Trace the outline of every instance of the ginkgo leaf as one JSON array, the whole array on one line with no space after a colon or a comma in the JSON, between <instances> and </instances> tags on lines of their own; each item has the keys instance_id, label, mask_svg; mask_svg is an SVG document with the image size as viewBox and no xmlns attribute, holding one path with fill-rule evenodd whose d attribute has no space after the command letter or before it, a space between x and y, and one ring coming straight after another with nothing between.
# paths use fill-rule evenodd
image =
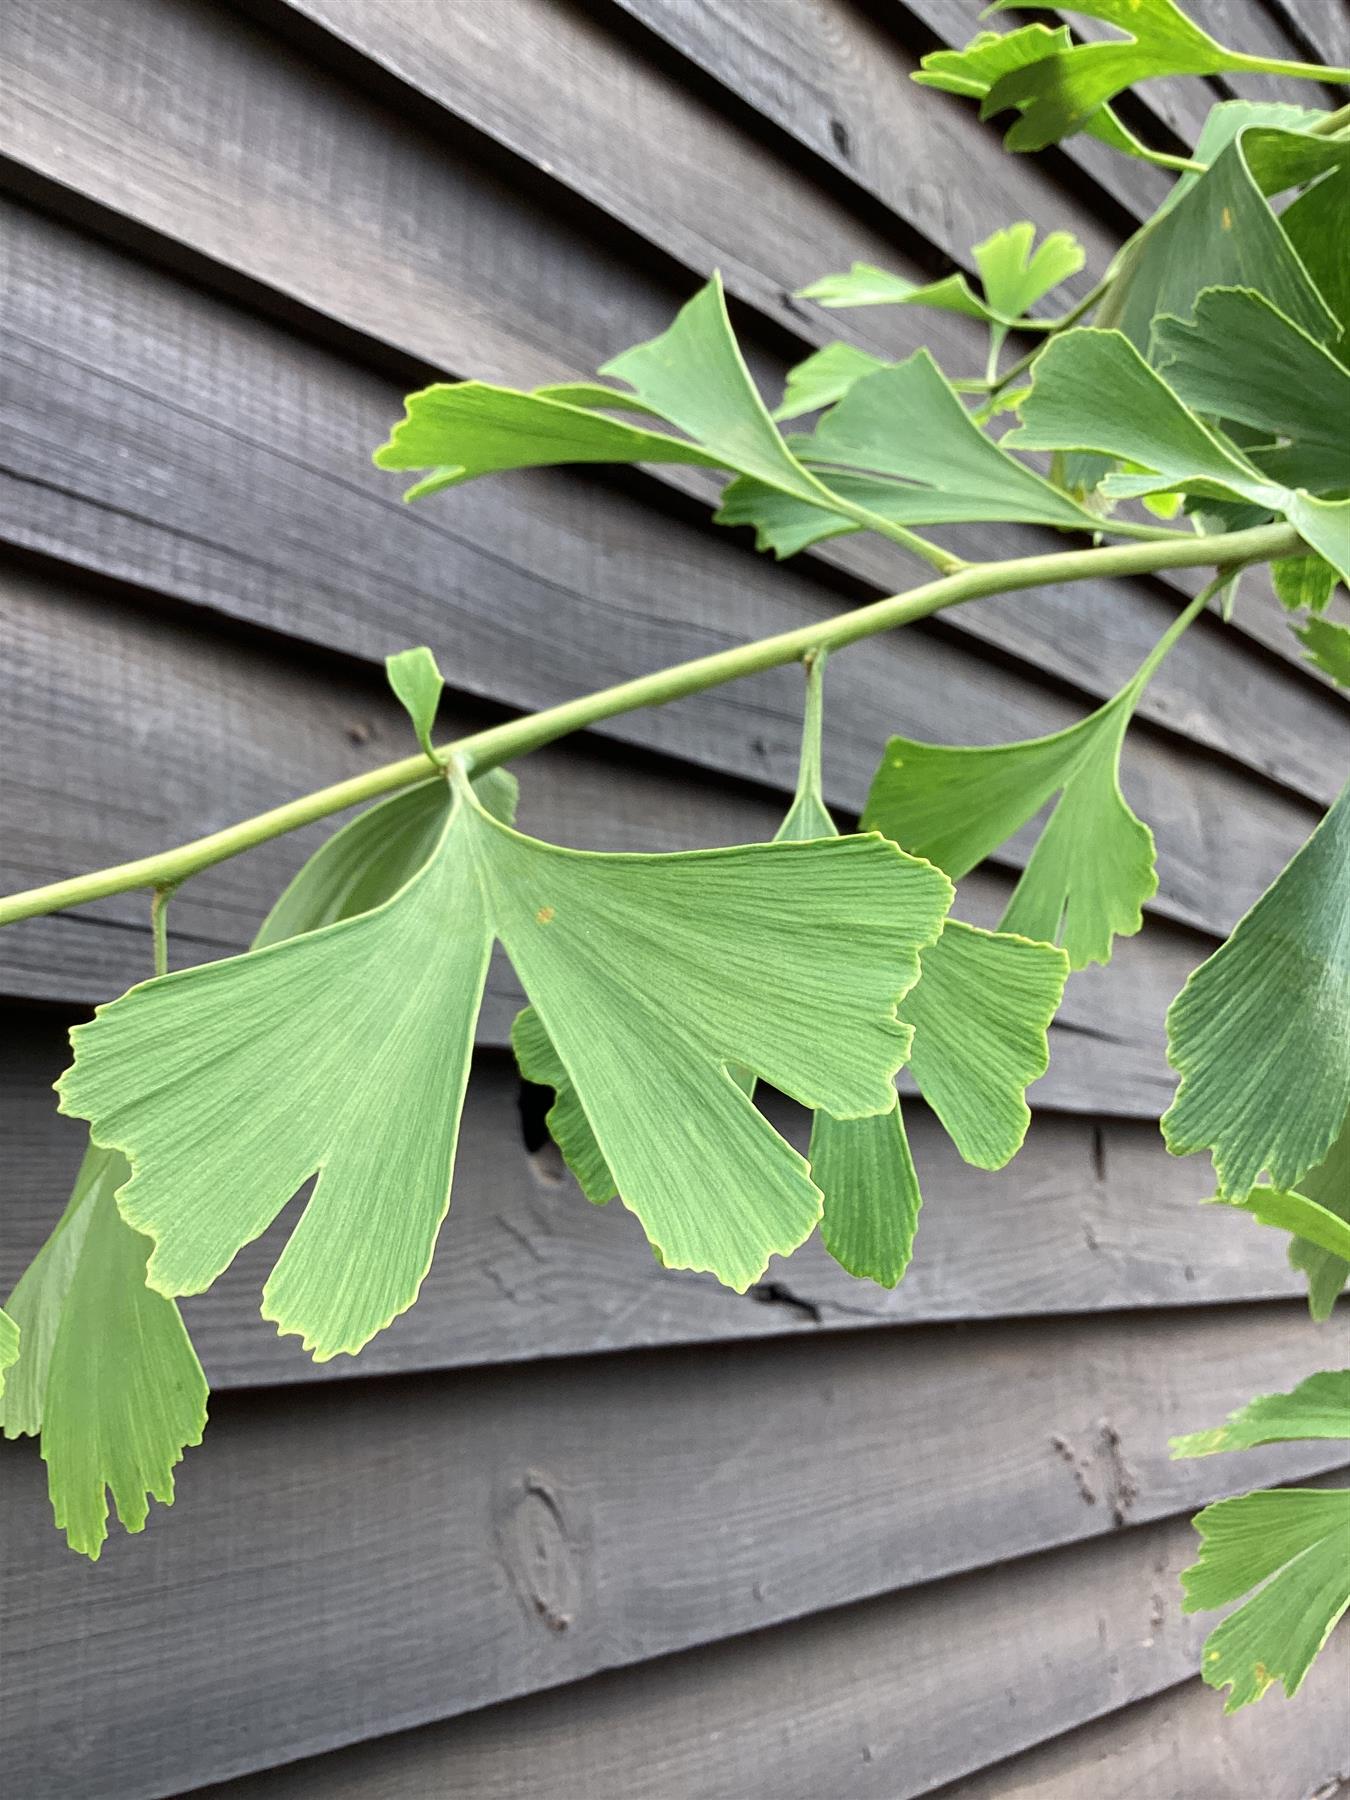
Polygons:
<instances>
[{"instance_id":1,"label":"ginkgo leaf","mask_svg":"<svg viewBox=\"0 0 1350 1800\"><path fill-rule=\"evenodd\" d=\"M1345 221L1350 215L1350 155L1284 206L1279 218L1280 229L1297 256L1327 309L1338 323L1343 333L1350 334L1350 259L1343 254Z\"/></svg>"},{"instance_id":2,"label":"ginkgo leaf","mask_svg":"<svg viewBox=\"0 0 1350 1800\"><path fill-rule=\"evenodd\" d=\"M1167 1013L1168 1057L1182 1077L1174 1100L1161 1124L1173 1154L1211 1151L1220 1195L1240 1198L1265 1178L1272 1187L1290 1191L1326 1157L1350 1109L1350 787L1348 783L1316 830L1224 944L1193 973Z\"/></svg>"},{"instance_id":3,"label":"ginkgo leaf","mask_svg":"<svg viewBox=\"0 0 1350 1800\"><path fill-rule=\"evenodd\" d=\"M877 517L905 525L994 520L1044 524L1068 529L1097 530L1103 523L1028 466L1009 455L980 429L926 350L857 378L810 435L792 437L792 449L827 481L831 494L851 499ZM824 507L745 477L728 484L715 520L722 524L755 526L759 545L785 557L811 543L860 528Z\"/></svg>"},{"instance_id":4,"label":"ginkgo leaf","mask_svg":"<svg viewBox=\"0 0 1350 1800\"><path fill-rule=\"evenodd\" d=\"M774 414L775 420L791 420L834 403L861 377L887 366L883 360L850 344L839 342L823 346L789 371L786 381L783 401Z\"/></svg>"},{"instance_id":5,"label":"ginkgo leaf","mask_svg":"<svg viewBox=\"0 0 1350 1800\"><path fill-rule=\"evenodd\" d=\"M1325 609L1335 588L1337 579L1336 571L1320 556L1310 553L1281 559L1270 565L1273 586L1277 598L1285 609L1291 611L1306 610L1318 614Z\"/></svg>"},{"instance_id":6,"label":"ginkgo leaf","mask_svg":"<svg viewBox=\"0 0 1350 1800\"><path fill-rule=\"evenodd\" d=\"M1051 232L1033 252L1035 227L1024 220L995 232L972 249L972 256L980 275L984 296L974 294L964 274L954 274L932 283L916 284L869 264L855 263L847 274L827 275L800 291L800 296L831 308L891 304L912 304L961 313L987 323L1010 325L1020 320L1036 302L1083 267L1086 253L1069 232Z\"/></svg>"},{"instance_id":7,"label":"ginkgo leaf","mask_svg":"<svg viewBox=\"0 0 1350 1800\"><path fill-rule=\"evenodd\" d=\"M1015 107L1022 115L1005 136L1009 150L1034 152L1086 128L1102 107L1141 81L1160 76L1217 74L1227 70L1280 70L1280 64L1224 48L1189 19L1172 0L1076 0L1067 10L1106 21L1127 33L1124 39L1049 47L1036 60L1023 62L1000 75L983 100L981 118ZM1004 11L1014 0L996 0L990 11Z\"/></svg>"},{"instance_id":8,"label":"ginkgo leaf","mask_svg":"<svg viewBox=\"0 0 1350 1800\"><path fill-rule=\"evenodd\" d=\"M1082 327L1052 341L1035 363L1032 389L1021 409L1022 424L1003 439L1005 445L1022 449L1091 452L1127 460L1155 474L1111 473L1103 478L1099 491L1113 499L1177 489L1224 503L1237 500L1285 517L1343 578L1350 579L1350 500L1325 500L1273 480L1191 411L1120 332Z\"/></svg>"},{"instance_id":9,"label":"ginkgo leaf","mask_svg":"<svg viewBox=\"0 0 1350 1800\"><path fill-rule=\"evenodd\" d=\"M169 1505L174 1497L174 1469L186 1448L200 1443L206 1420L207 1385L175 1303L145 1286L148 1243L121 1219L113 1194L130 1172L118 1152L90 1144L63 1216L9 1298L8 1307L19 1329L19 1355L0 1406L5 1437L40 1434L54 1516L73 1549L97 1561L107 1530L109 1494L126 1531L137 1533L145 1527L151 1497Z\"/></svg>"},{"instance_id":10,"label":"ginkgo leaf","mask_svg":"<svg viewBox=\"0 0 1350 1800\"><path fill-rule=\"evenodd\" d=\"M798 291L799 297L809 299L826 308L854 308L885 304L914 304L959 313L983 322L989 319L989 310L971 289L965 275L957 273L928 284L916 283L871 264L856 261L847 272L825 275Z\"/></svg>"},{"instance_id":11,"label":"ginkgo leaf","mask_svg":"<svg viewBox=\"0 0 1350 1800\"><path fill-rule=\"evenodd\" d=\"M1304 646L1308 653L1307 660L1342 687L1350 688L1350 629L1338 622L1314 617L1300 627L1294 628L1294 635Z\"/></svg>"},{"instance_id":12,"label":"ginkgo leaf","mask_svg":"<svg viewBox=\"0 0 1350 1800\"><path fill-rule=\"evenodd\" d=\"M1164 316L1154 321L1155 364L1168 385L1191 409L1251 428L1261 434L1261 447L1250 447L1247 454L1265 475L1286 487L1301 487L1318 494L1350 489L1350 369L1263 296L1249 289L1209 288L1200 293L1190 320Z\"/></svg>"},{"instance_id":13,"label":"ginkgo leaf","mask_svg":"<svg viewBox=\"0 0 1350 1800\"><path fill-rule=\"evenodd\" d=\"M1258 1185L1238 1197L1214 1196L1212 1202L1247 1212L1260 1223L1296 1234L1311 1245L1343 1261L1350 1260L1350 1223L1319 1203L1299 1192Z\"/></svg>"},{"instance_id":14,"label":"ginkgo leaf","mask_svg":"<svg viewBox=\"0 0 1350 1800\"><path fill-rule=\"evenodd\" d=\"M424 866L384 905L296 940L143 984L74 1031L75 1063L61 1080L62 1107L91 1119L99 1140L123 1149L135 1173L118 1198L127 1221L156 1240L148 1278L161 1292L199 1292L272 1220L311 1173L320 1179L264 1289L264 1314L324 1358L356 1350L415 1299L448 1203L458 1120L490 945L499 936L573 1082L622 1195L670 1266L708 1268L742 1290L760 1275L770 1254L796 1247L819 1219L820 1198L802 1163L727 1077L726 1064L741 1063L799 1100L847 1116L889 1110L909 1037L893 1008L918 974L918 950L936 936L952 892L944 877L875 836L665 856L609 856L562 850L519 835L489 816L460 781L439 842ZM762 1005L784 958L801 965L790 1008ZM172 1070L162 1069L163 1043L176 1046Z\"/></svg>"},{"instance_id":15,"label":"ginkgo leaf","mask_svg":"<svg viewBox=\"0 0 1350 1800\"><path fill-rule=\"evenodd\" d=\"M1182 1574L1185 1612L1210 1610L1251 1595L1209 1635L1200 1668L1208 1686L1230 1689L1226 1713L1258 1700L1276 1680L1292 1698L1335 1625L1350 1605L1350 1490L1287 1489L1246 1494L1208 1506L1193 1521L1203 1540L1198 1561Z\"/></svg>"},{"instance_id":16,"label":"ginkgo leaf","mask_svg":"<svg viewBox=\"0 0 1350 1800\"><path fill-rule=\"evenodd\" d=\"M1309 1311L1318 1322L1328 1318L1350 1275L1350 1258L1300 1236L1294 1236L1288 1251L1290 1264L1307 1275ZM1350 1228L1350 1113L1326 1157L1299 1180L1299 1194L1327 1211Z\"/></svg>"},{"instance_id":17,"label":"ginkgo leaf","mask_svg":"<svg viewBox=\"0 0 1350 1800\"><path fill-rule=\"evenodd\" d=\"M914 483L931 491L927 499L935 518L970 517L1063 525L1072 528L1100 524L1032 469L1009 455L976 425L927 350L919 349L908 358L857 381L823 419L809 438L793 441L811 464L840 465Z\"/></svg>"},{"instance_id":18,"label":"ginkgo leaf","mask_svg":"<svg viewBox=\"0 0 1350 1800\"><path fill-rule=\"evenodd\" d=\"M1292 1392L1259 1396L1230 1414L1224 1425L1171 1439L1169 1447L1173 1458L1189 1458L1289 1441L1350 1438L1350 1369L1317 1372L1300 1383Z\"/></svg>"},{"instance_id":19,"label":"ginkgo leaf","mask_svg":"<svg viewBox=\"0 0 1350 1800\"><path fill-rule=\"evenodd\" d=\"M437 761L431 736L444 684L433 654L427 647L422 646L386 657L386 672L391 688L409 715L419 743L433 763Z\"/></svg>"},{"instance_id":20,"label":"ginkgo leaf","mask_svg":"<svg viewBox=\"0 0 1350 1800\"><path fill-rule=\"evenodd\" d=\"M1188 318L1202 288L1229 285L1247 287L1264 294L1284 315L1321 342L1333 343L1339 335L1338 321L1282 227L1292 208L1277 219L1267 197L1350 162L1350 146L1291 127L1319 116L1281 105L1238 101L1212 108L1196 148L1196 159L1209 165L1203 176L1183 176L1162 208L1129 241L1118 255L1114 277L1095 314L1098 327L1120 329L1146 357L1150 355L1153 319L1165 315Z\"/></svg>"},{"instance_id":21,"label":"ginkgo leaf","mask_svg":"<svg viewBox=\"0 0 1350 1800\"><path fill-rule=\"evenodd\" d=\"M965 1158L980 1167L1000 1168L1020 1149L1030 1118L1023 1091L1048 1066L1048 1027L1062 995L1069 964L1061 951L948 919L937 942L922 949L920 978L902 1003L902 1017L912 1028L911 1073ZM814 1114L809 1161L823 1198L822 1241L835 1259L854 1274L894 1287L910 1261L920 1202L918 1182L898 1107L893 1113L842 1121L819 1109ZM588 1198L603 1202L616 1186L577 1095L537 1015L529 1007L517 1017L512 1039L523 1076L556 1089L548 1128ZM822 656L808 665L806 710L796 791L775 841L798 842L836 837L836 826L823 800L821 777ZM755 1090L751 1079L742 1082L748 1095Z\"/></svg>"},{"instance_id":22,"label":"ginkgo leaf","mask_svg":"<svg viewBox=\"0 0 1350 1800\"><path fill-rule=\"evenodd\" d=\"M9 1315L0 1308L0 1397L3 1397L4 1389L5 1371L17 1360L20 1350L20 1336L19 1327Z\"/></svg>"}]
</instances>

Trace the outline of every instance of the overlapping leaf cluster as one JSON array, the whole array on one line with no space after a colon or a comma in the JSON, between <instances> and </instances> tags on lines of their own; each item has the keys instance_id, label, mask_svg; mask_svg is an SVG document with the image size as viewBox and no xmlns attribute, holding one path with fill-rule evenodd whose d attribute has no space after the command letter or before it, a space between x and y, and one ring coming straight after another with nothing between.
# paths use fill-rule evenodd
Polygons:
<instances>
[{"instance_id":1,"label":"overlapping leaf cluster","mask_svg":"<svg viewBox=\"0 0 1350 1800\"><path fill-rule=\"evenodd\" d=\"M1127 733L1146 686L1173 644L1239 571L1223 566L1107 704L1053 735L995 745L936 745L896 733L885 746L856 833L839 834L822 786L823 653L807 654L807 705L797 792L773 842L674 855L611 855L564 849L514 830L514 778L437 752L433 738L442 677L424 649L390 658L389 675L427 759L427 779L344 826L298 873L245 955L145 982L77 1028L60 1106L90 1123L90 1145L66 1211L0 1314L0 1421L7 1435L40 1434L56 1518L76 1548L97 1556L111 1503L135 1531L205 1424L206 1384L175 1303L207 1286L308 1190L262 1293L262 1314L321 1359L354 1353L416 1300L450 1204L459 1121L490 953L502 945L528 998L512 1034L522 1075L555 1090L548 1125L586 1198L628 1207L666 1268L707 1271L741 1292L814 1233L850 1272L893 1286L912 1258L921 1197L895 1081L901 1069L970 1164L995 1170L1020 1148L1067 972L1110 959L1115 938L1137 932L1158 883L1154 839L1122 788ZM933 530L1004 522L1094 541L1288 522L1303 546L1273 577L1311 663L1350 687L1350 638L1337 585L1350 577L1350 270L1333 246L1350 210L1350 137L1295 106L1218 105L1172 193L1087 296L1040 311L1085 265L1073 238L1015 223L972 248L969 269L923 285L861 263L801 290L824 309L892 305L953 311L989 334L985 375L950 377L924 348L892 363L841 340L800 362L773 409L751 379L716 276L658 337L609 361L594 379L525 391L473 380L414 393L376 463L418 474L412 500L500 471L566 464L687 464L721 483L715 517L783 557L857 530L877 531L943 570L963 565ZM1171 1150L1212 1155L1218 1201L1290 1233L1316 1316L1328 1314L1350 1271L1350 786L1290 865L1175 1000L1167 1025L1179 1090L1163 1126ZM1187 1604L1207 1608L1259 1589L1210 1639L1204 1673L1242 1705L1279 1679L1292 1694L1346 1601L1347 1496L1314 1490L1229 1500L1207 1510ZM1265 67L1200 31L1168 0L1098 0L1076 9L1125 35L1082 45L1063 27L1029 26L926 57L920 80L1016 114L1008 144L1031 150L1078 131L1164 163L1125 127L1112 103L1140 78ZM1181 1455L1346 1428L1348 1377L1340 1373L1254 1403L1222 1428L1178 1443ZM1020 872L996 932L952 918L953 884L991 857ZM755 1101L766 1082L811 1113L806 1157L779 1136ZM1032 350L1000 375L1009 342Z\"/></svg>"}]
</instances>

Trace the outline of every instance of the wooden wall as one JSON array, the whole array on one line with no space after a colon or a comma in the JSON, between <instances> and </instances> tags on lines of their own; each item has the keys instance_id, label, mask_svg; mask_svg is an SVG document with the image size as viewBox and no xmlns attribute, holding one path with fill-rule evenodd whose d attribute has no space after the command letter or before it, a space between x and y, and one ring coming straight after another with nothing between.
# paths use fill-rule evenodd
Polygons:
<instances>
[{"instance_id":1,"label":"wooden wall","mask_svg":"<svg viewBox=\"0 0 1350 1800\"><path fill-rule=\"evenodd\" d=\"M1025 1155L998 1178L964 1168L918 1106L913 1131L927 1198L914 1271L894 1295L849 1280L810 1246L744 1297L655 1265L631 1216L584 1206L550 1149L528 1142L505 1035L518 995L506 968L493 974L452 1217L421 1303L355 1362L315 1367L255 1316L274 1235L186 1312L214 1390L207 1443L181 1466L178 1505L89 1567L50 1527L33 1446L4 1447L5 1789L17 1800L151 1800L227 1781L236 1796L596 1800L893 1800L935 1792L1064 1800L1295 1800L1347 1766L1335 1665L1317 1670L1302 1700L1230 1724L1193 1677L1205 1622L1179 1616L1176 1573L1193 1555L1188 1510L1233 1486L1334 1472L1334 1446L1173 1465L1165 1440L1329 1361L1273 1235L1199 1209L1205 1170L1163 1154L1165 1002L1303 839L1340 780L1350 710L1308 670L1255 585L1231 627L1200 620L1150 687L1127 752L1126 788L1159 835L1162 883L1144 935L1071 985ZM970 0L454 0L7 0L0 174L5 273L0 505L5 888L158 849L405 751L408 730L381 684L383 654L425 640L450 674L446 731L813 618L912 579L889 546L850 541L777 568L709 524L697 476L498 478L408 511L368 460L409 387L437 374L531 382L577 374L658 328L716 265L763 381L836 334L889 354L925 338L956 372L978 352L960 319L883 310L826 317L791 291L857 257L932 275L1016 217L1077 231L1095 272L1165 183L1080 141L1014 162L970 107L907 82L919 53L976 29ZM1180 583L1027 594L914 628L831 664L826 783L842 814L856 808L886 733L993 741L1057 728L1115 689L1177 610ZM522 769L524 821L569 844L653 849L760 838L773 830L794 763L799 682L789 671L608 725ZM59 1212L81 1145L49 1096L70 1021L149 970L148 906L135 894L3 933L5 1185L0 1290L5 1292ZM319 829L201 875L172 904L175 962L237 951ZM1304 0L1196 0L1202 22L1246 46L1350 56L1338 10ZM1160 144L1192 142L1206 93L1162 84L1140 116ZM1022 841L964 895L972 917L995 918ZM974 553L1014 553L1036 534L998 527L967 535Z\"/></svg>"}]
</instances>

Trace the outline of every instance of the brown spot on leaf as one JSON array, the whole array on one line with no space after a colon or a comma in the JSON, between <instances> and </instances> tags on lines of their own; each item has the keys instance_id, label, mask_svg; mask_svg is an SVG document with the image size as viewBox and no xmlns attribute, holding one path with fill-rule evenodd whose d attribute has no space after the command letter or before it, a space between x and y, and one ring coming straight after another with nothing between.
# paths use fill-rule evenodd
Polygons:
<instances>
[{"instance_id":1,"label":"brown spot on leaf","mask_svg":"<svg viewBox=\"0 0 1350 1800\"><path fill-rule=\"evenodd\" d=\"M555 910L549 906L543 906L536 912L536 921L541 925L546 925L552 921L555 916Z\"/></svg>"}]
</instances>

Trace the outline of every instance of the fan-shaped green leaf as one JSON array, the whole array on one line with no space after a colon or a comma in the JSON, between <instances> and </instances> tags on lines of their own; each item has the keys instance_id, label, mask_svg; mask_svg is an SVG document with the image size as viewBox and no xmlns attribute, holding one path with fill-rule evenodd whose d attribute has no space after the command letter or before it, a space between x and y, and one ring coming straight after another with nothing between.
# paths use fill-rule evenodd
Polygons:
<instances>
[{"instance_id":1,"label":"fan-shaped green leaf","mask_svg":"<svg viewBox=\"0 0 1350 1800\"><path fill-rule=\"evenodd\" d=\"M914 304L959 313L985 323L989 317L989 309L972 291L964 275L956 273L929 284L916 283L871 264L856 261L847 272L826 275L799 290L799 297L809 299L826 308L852 308L886 304Z\"/></svg>"},{"instance_id":2,"label":"fan-shaped green leaf","mask_svg":"<svg viewBox=\"0 0 1350 1800\"><path fill-rule=\"evenodd\" d=\"M973 247L972 255L981 278L983 297L976 296L962 273L928 284L916 284L869 264L855 263L849 273L825 276L799 292L826 307L851 307L881 304L914 304L961 313L987 323L1009 325L1021 319L1038 300L1082 268L1086 257L1081 246L1069 232L1051 232L1033 252L1035 226L1024 221L1000 230Z\"/></svg>"},{"instance_id":3,"label":"fan-shaped green leaf","mask_svg":"<svg viewBox=\"0 0 1350 1800\"><path fill-rule=\"evenodd\" d=\"M1230 1414L1224 1425L1170 1440L1172 1458L1196 1457L1287 1441L1350 1438L1350 1369L1314 1373L1291 1392L1260 1396Z\"/></svg>"},{"instance_id":4,"label":"fan-shaped green leaf","mask_svg":"<svg viewBox=\"0 0 1350 1800\"><path fill-rule=\"evenodd\" d=\"M834 403L861 377L887 366L883 360L850 344L839 342L823 346L788 372L783 401L773 414L776 420L791 420Z\"/></svg>"},{"instance_id":5,"label":"fan-shaped green leaf","mask_svg":"<svg viewBox=\"0 0 1350 1800\"><path fill-rule=\"evenodd\" d=\"M422 646L386 657L387 678L394 693L409 714L418 742L431 760L437 762L431 734L433 730L444 682L430 648Z\"/></svg>"},{"instance_id":6,"label":"fan-shaped green leaf","mask_svg":"<svg viewBox=\"0 0 1350 1800\"><path fill-rule=\"evenodd\" d=\"M1345 334L1350 334L1350 259L1343 253L1346 222L1350 217L1350 156L1343 156L1321 178L1286 205L1279 217L1280 229L1298 257L1320 297Z\"/></svg>"},{"instance_id":7,"label":"fan-shaped green leaf","mask_svg":"<svg viewBox=\"0 0 1350 1800\"><path fill-rule=\"evenodd\" d=\"M1267 196L1350 163L1350 146L1287 128L1291 109L1268 103L1231 102L1212 108L1195 154L1210 166L1204 176L1184 176L1163 208L1139 230L1118 255L1114 278L1094 317L1098 327L1120 329L1145 356L1150 356L1153 319L1164 315L1189 318L1199 292L1211 286L1239 286L1259 291L1287 317L1320 342L1334 343L1339 335L1339 323L1268 203Z\"/></svg>"},{"instance_id":8,"label":"fan-shaped green leaf","mask_svg":"<svg viewBox=\"0 0 1350 1800\"><path fill-rule=\"evenodd\" d=\"M1182 1574L1185 1612L1211 1610L1251 1593L1252 1597L1224 1620L1207 1639L1202 1660L1202 1677L1211 1687L1231 1689L1224 1711L1230 1712L1259 1699L1276 1680L1292 1698L1338 1620L1350 1606L1350 1491L1290 1490L1251 1493L1206 1507L1193 1521L1202 1538L1199 1560Z\"/></svg>"},{"instance_id":9,"label":"fan-shaped green leaf","mask_svg":"<svg viewBox=\"0 0 1350 1800\"><path fill-rule=\"evenodd\" d=\"M1043 738L985 748L941 746L892 737L869 792L863 820L914 853L930 859L957 881L1023 826L1056 794L1061 796L1029 860L1002 921L1003 929L1047 942L1062 940L1073 968L1109 959L1114 934L1133 935L1142 925L1142 907L1157 889L1152 834L1127 806L1119 787L1119 761L1124 735L1143 684L1139 677L1105 706L1075 726Z\"/></svg>"},{"instance_id":10,"label":"fan-shaped green leaf","mask_svg":"<svg viewBox=\"0 0 1350 1800\"><path fill-rule=\"evenodd\" d=\"M1053 947L986 931L948 919L938 940L921 951L921 977L902 1004L914 1030L911 1065L917 1083L967 1160L986 1168L1002 1167L1021 1146L1030 1118L1023 1091L1048 1065L1047 1032L1067 977L1067 958ZM849 1272L894 1286L910 1261L920 1202L918 1183L898 1107L894 1113L843 1121L816 1110L809 1152L812 1174L823 1195L822 1241ZM614 1183L576 1093L536 1014L528 1008L517 1020L512 1036L523 1075L555 1088L557 1099L547 1118L551 1133L588 1197L601 1202L613 1195ZM807 705L797 789L777 841L808 841L836 836L836 826L822 798L821 764L822 657L808 669Z\"/></svg>"},{"instance_id":11,"label":"fan-shaped green leaf","mask_svg":"<svg viewBox=\"0 0 1350 1800\"><path fill-rule=\"evenodd\" d=\"M1319 614L1327 606L1337 581L1336 571L1321 557L1310 553L1281 559L1271 565L1273 587L1280 602L1288 611L1306 610Z\"/></svg>"},{"instance_id":12,"label":"fan-shaped green leaf","mask_svg":"<svg viewBox=\"0 0 1350 1800\"><path fill-rule=\"evenodd\" d=\"M893 1006L918 974L917 950L936 936L951 893L943 877L874 837L658 857L588 855L543 845L501 826L460 790L431 859L384 905L313 934L135 988L73 1034L77 1059L62 1081L62 1106L93 1118L100 1140L124 1149L135 1173L118 1198L128 1220L156 1239L149 1279L162 1291L199 1292L271 1221L310 1173L321 1178L264 1290L264 1313L325 1358L358 1348L414 1300L447 1205L460 1105L491 938L500 936L576 1089L617 1185L669 1265L710 1268L741 1289L813 1229L821 1201L802 1164L724 1073L739 1062L802 1101L846 1116L888 1110L909 1037ZM801 964L791 1008L765 1011L762 998L783 960ZM158 1050L174 1043L174 1067L166 1080ZM698 1117L697 1137L674 1122Z\"/></svg>"},{"instance_id":13,"label":"fan-shaped green leaf","mask_svg":"<svg viewBox=\"0 0 1350 1800\"><path fill-rule=\"evenodd\" d=\"M0 1308L0 1397L3 1397L5 1372L17 1359L20 1351L20 1329L9 1315Z\"/></svg>"},{"instance_id":14,"label":"fan-shaped green leaf","mask_svg":"<svg viewBox=\"0 0 1350 1800\"><path fill-rule=\"evenodd\" d=\"M1161 1127L1174 1154L1211 1150L1220 1195L1241 1198L1266 1176L1273 1187L1290 1191L1325 1158L1350 1110L1350 789L1348 784L1309 840L1217 951L1193 973L1168 1012L1169 1059L1182 1078Z\"/></svg>"},{"instance_id":15,"label":"fan-shaped green leaf","mask_svg":"<svg viewBox=\"0 0 1350 1800\"><path fill-rule=\"evenodd\" d=\"M90 1144L61 1220L10 1296L8 1306L20 1333L19 1355L0 1406L5 1437L40 1434L55 1520L74 1549L96 1560L106 1537L109 1493L126 1530L143 1530L151 1497L170 1505L174 1496L174 1469L185 1448L200 1443L206 1420L207 1385L175 1305L144 1283L149 1243L120 1218L113 1193L130 1172L118 1152Z\"/></svg>"},{"instance_id":16,"label":"fan-shaped green leaf","mask_svg":"<svg viewBox=\"0 0 1350 1800\"><path fill-rule=\"evenodd\" d=\"M1199 294L1191 320L1163 317L1154 322L1155 364L1169 387L1189 408L1247 427L1261 435L1247 453L1264 474L1283 485L1325 494L1350 487L1350 371L1330 352L1276 309L1265 297L1249 289L1211 288Z\"/></svg>"},{"instance_id":17,"label":"fan-shaped green leaf","mask_svg":"<svg viewBox=\"0 0 1350 1800\"><path fill-rule=\"evenodd\" d=\"M1260 1223L1288 1231L1340 1260L1350 1260L1350 1224L1333 1212L1298 1192L1259 1186L1240 1197L1215 1196L1213 1202L1248 1212Z\"/></svg>"},{"instance_id":18,"label":"fan-shaped green leaf","mask_svg":"<svg viewBox=\"0 0 1350 1800\"><path fill-rule=\"evenodd\" d=\"M1302 626L1294 629L1294 634L1304 646L1308 653L1307 659L1340 686L1350 688L1350 629L1340 623L1322 618L1312 618Z\"/></svg>"},{"instance_id":19,"label":"fan-shaped green leaf","mask_svg":"<svg viewBox=\"0 0 1350 1800\"><path fill-rule=\"evenodd\" d=\"M1289 1262L1307 1275L1309 1309L1313 1318L1320 1321L1328 1317L1350 1274L1350 1259L1297 1235L1289 1246ZM1301 1178L1298 1191L1308 1200L1329 1212L1350 1227L1350 1113L1323 1161Z\"/></svg>"},{"instance_id":20,"label":"fan-shaped green leaf","mask_svg":"<svg viewBox=\"0 0 1350 1800\"><path fill-rule=\"evenodd\" d=\"M1280 69L1278 63L1226 49L1192 22L1171 0L1077 0L1068 10L1108 22L1127 34L1124 39L1046 48L1042 56L1009 69L995 81L981 105L982 118L1013 107L1022 115L1005 136L1009 150L1036 151L1089 127L1101 108L1136 83L1160 76L1217 74L1226 70ZM1013 0L997 0L991 11L1003 11Z\"/></svg>"}]
</instances>

